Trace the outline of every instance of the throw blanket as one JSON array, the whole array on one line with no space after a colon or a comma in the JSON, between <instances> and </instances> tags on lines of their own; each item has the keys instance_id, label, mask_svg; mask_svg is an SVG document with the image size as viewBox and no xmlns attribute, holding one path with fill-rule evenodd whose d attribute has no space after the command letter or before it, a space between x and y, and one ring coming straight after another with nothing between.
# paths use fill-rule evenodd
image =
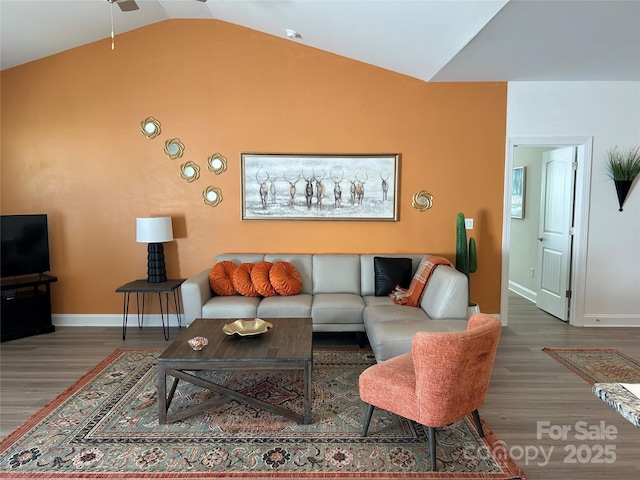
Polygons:
<instances>
[{"instance_id":1,"label":"throw blanket","mask_svg":"<svg viewBox=\"0 0 640 480\"><path fill-rule=\"evenodd\" d=\"M389 295L393 300L397 304L413 306L417 307L421 302L423 296L427 285L435 269L439 265L446 265L453 266L450 261L445 258L438 256L429 256L422 260L416 271L414 276L408 289L397 286Z\"/></svg>"}]
</instances>

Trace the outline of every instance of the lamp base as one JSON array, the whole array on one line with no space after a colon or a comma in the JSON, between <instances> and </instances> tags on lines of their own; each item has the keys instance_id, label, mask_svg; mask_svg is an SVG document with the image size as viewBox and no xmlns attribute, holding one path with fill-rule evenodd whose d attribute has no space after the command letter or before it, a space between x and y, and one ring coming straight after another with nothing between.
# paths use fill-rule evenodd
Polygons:
<instances>
[{"instance_id":1,"label":"lamp base","mask_svg":"<svg viewBox=\"0 0 640 480\"><path fill-rule=\"evenodd\" d=\"M148 277L147 279L148 283L161 283L167 281L163 244L161 243L148 243L148 264L147 271Z\"/></svg>"}]
</instances>

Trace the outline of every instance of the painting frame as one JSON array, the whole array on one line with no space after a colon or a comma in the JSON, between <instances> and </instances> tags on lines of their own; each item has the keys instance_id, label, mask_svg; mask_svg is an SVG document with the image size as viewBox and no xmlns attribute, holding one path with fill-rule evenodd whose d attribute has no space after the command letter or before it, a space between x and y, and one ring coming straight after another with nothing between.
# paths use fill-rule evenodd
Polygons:
<instances>
[{"instance_id":1,"label":"painting frame","mask_svg":"<svg viewBox=\"0 0 640 480\"><path fill-rule=\"evenodd\" d=\"M512 171L512 181L511 204L511 218L518 219L525 219L525 208L526 166L521 166L519 167L514 167Z\"/></svg>"},{"instance_id":2,"label":"painting frame","mask_svg":"<svg viewBox=\"0 0 640 480\"><path fill-rule=\"evenodd\" d=\"M398 221L398 202L400 154L305 154L241 153L241 220L249 220L380 221ZM318 196L318 189L321 189L322 195Z\"/></svg>"}]
</instances>

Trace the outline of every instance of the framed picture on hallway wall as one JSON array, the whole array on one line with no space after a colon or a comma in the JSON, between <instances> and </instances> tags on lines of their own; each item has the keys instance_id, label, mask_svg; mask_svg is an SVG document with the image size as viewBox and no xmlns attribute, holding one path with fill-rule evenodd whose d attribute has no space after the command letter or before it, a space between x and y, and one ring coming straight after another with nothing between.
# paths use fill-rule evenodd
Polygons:
<instances>
[{"instance_id":1,"label":"framed picture on hallway wall","mask_svg":"<svg viewBox=\"0 0 640 480\"><path fill-rule=\"evenodd\" d=\"M511 217L512 218L523 219L525 215L525 191L526 171L526 167L513 167L512 186Z\"/></svg>"},{"instance_id":2,"label":"framed picture on hallway wall","mask_svg":"<svg viewBox=\"0 0 640 480\"><path fill-rule=\"evenodd\" d=\"M345 220L398 221L397 211L399 154L337 155L277 154L243 153L241 159L242 220Z\"/></svg>"}]
</instances>

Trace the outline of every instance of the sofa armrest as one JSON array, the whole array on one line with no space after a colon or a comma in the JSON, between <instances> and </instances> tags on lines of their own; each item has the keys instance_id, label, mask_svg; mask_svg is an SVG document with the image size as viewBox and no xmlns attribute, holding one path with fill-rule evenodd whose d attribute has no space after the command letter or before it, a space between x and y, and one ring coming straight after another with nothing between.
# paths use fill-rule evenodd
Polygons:
<instances>
[{"instance_id":1,"label":"sofa armrest","mask_svg":"<svg viewBox=\"0 0 640 480\"><path fill-rule=\"evenodd\" d=\"M464 274L452 267L444 265L439 265L434 271L425 290L423 298L420 306L427 314L432 319L467 319L468 295L468 279Z\"/></svg>"},{"instance_id":2,"label":"sofa armrest","mask_svg":"<svg viewBox=\"0 0 640 480\"><path fill-rule=\"evenodd\" d=\"M194 319L202 317L202 306L214 295L209 283L209 276L210 268L191 277L182 283L181 290L184 312L184 318L187 325L191 323Z\"/></svg>"}]
</instances>

